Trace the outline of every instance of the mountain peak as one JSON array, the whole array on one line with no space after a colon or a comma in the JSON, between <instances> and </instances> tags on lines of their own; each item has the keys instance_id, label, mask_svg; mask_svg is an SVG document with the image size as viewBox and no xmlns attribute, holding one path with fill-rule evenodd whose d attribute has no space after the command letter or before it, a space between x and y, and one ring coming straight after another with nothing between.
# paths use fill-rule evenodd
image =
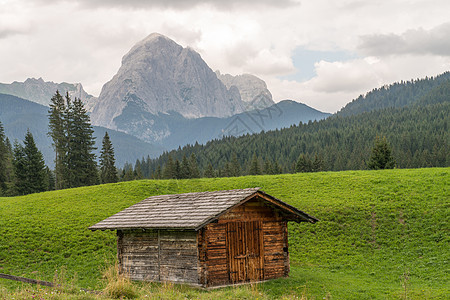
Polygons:
<instances>
[{"instance_id":1,"label":"mountain peak","mask_svg":"<svg viewBox=\"0 0 450 300\"><path fill-rule=\"evenodd\" d=\"M167 37L161 34L157 33L153 33L148 36L133 46L129 52L123 57L122 61L122 65L129 64L127 63L135 64L139 61L145 60L151 57L157 57L167 55L177 55L184 48L175 42Z\"/></svg>"},{"instance_id":2,"label":"mountain peak","mask_svg":"<svg viewBox=\"0 0 450 300\"><path fill-rule=\"evenodd\" d=\"M217 77L198 53L191 48L185 48L165 36L158 33L152 33L134 46L122 59L122 65L116 75L107 83L103 87L97 103L94 108L91 117L94 124L118 129L115 119L127 112L133 114L132 118L141 118L143 112L148 118L159 113L177 112L185 117L194 118L207 116L226 117L243 111L244 106L239 93L232 89L228 89ZM149 120L141 120L141 123L153 123ZM131 120L128 122L140 122L137 120Z\"/></svg>"}]
</instances>

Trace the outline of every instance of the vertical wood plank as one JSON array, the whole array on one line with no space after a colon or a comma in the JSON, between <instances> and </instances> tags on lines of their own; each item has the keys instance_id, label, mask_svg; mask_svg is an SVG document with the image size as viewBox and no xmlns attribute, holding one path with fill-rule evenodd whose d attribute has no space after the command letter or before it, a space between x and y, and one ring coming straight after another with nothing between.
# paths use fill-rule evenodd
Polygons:
<instances>
[{"instance_id":1,"label":"vertical wood plank","mask_svg":"<svg viewBox=\"0 0 450 300\"><path fill-rule=\"evenodd\" d=\"M158 252L158 257L157 261L158 265L158 281L161 281L161 240L160 231L158 228L157 232L157 236Z\"/></svg>"}]
</instances>

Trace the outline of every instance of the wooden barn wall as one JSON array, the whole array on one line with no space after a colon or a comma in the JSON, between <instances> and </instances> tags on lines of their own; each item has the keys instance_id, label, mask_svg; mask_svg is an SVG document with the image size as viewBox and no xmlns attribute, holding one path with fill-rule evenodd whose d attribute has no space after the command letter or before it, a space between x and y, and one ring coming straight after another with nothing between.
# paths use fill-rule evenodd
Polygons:
<instances>
[{"instance_id":1,"label":"wooden barn wall","mask_svg":"<svg viewBox=\"0 0 450 300\"><path fill-rule=\"evenodd\" d=\"M229 268L227 255L226 234L227 222L239 222L262 221L263 237L264 248L263 252L264 258L264 279L269 279L288 276L289 268L289 257L287 247L287 232L286 223L279 214L279 213L260 200L256 199L247 202L242 205L237 207L220 217L217 223L211 223L206 226L200 231L198 247L199 247L200 283L207 286L229 284Z\"/></svg>"},{"instance_id":2,"label":"wooden barn wall","mask_svg":"<svg viewBox=\"0 0 450 300\"><path fill-rule=\"evenodd\" d=\"M125 231L118 231L118 255L120 268L129 275L131 279L135 280L154 281L166 281L177 282L198 283L198 262L197 239L197 231L191 231L147 230L145 231L135 230L129 230Z\"/></svg>"},{"instance_id":3,"label":"wooden barn wall","mask_svg":"<svg viewBox=\"0 0 450 300\"><path fill-rule=\"evenodd\" d=\"M271 279L288 276L289 270L289 257L288 250L287 227L287 222L274 222L269 221L263 222L264 252L264 279Z\"/></svg>"}]
</instances>

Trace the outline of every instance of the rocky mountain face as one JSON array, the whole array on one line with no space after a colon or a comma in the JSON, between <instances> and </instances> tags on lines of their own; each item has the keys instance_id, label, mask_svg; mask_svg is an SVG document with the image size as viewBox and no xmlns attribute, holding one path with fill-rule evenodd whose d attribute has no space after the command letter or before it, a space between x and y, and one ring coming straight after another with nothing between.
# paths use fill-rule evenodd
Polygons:
<instances>
[{"instance_id":1,"label":"rocky mountain face","mask_svg":"<svg viewBox=\"0 0 450 300\"><path fill-rule=\"evenodd\" d=\"M166 128L152 129L155 124L154 116L163 113L176 112L187 118L196 118L209 116L220 117L226 117L243 111L245 106L236 87L227 88L203 60L198 53L189 48L184 48L163 35L153 33L137 44L123 57L121 66L117 74L107 83L103 87L97 102L92 109L91 117L93 124L128 132L132 131L139 137L145 140L153 139L170 134Z\"/></svg>"},{"instance_id":2,"label":"rocky mountain face","mask_svg":"<svg viewBox=\"0 0 450 300\"><path fill-rule=\"evenodd\" d=\"M64 95L68 92L71 98L78 97L89 107L89 103L95 98L84 91L81 83L72 84L63 82L63 83L46 82L41 78L37 79L33 78L29 78L24 82L18 82L16 81L10 84L0 83L0 93L12 95L18 97L32 101L45 106L49 106L50 100L57 90L63 95Z\"/></svg>"},{"instance_id":3,"label":"rocky mountain face","mask_svg":"<svg viewBox=\"0 0 450 300\"><path fill-rule=\"evenodd\" d=\"M235 76L228 74L221 74L220 71L216 71L217 76L225 85L229 89L234 86L239 90L242 99L246 105L245 110L259 109L263 109L272 105L276 103L272 100L272 95L268 89L266 83L262 80L255 76L250 74L246 74Z\"/></svg>"}]
</instances>

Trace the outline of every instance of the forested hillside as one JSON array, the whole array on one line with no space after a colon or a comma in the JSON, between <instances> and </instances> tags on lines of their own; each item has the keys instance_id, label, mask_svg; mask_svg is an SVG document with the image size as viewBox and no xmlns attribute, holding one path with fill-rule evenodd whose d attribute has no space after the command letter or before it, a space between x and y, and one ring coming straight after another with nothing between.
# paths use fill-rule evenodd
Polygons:
<instances>
[{"instance_id":1,"label":"forested hillside","mask_svg":"<svg viewBox=\"0 0 450 300\"><path fill-rule=\"evenodd\" d=\"M448 72L435 79L426 79L413 83L396 84L389 88L384 88L379 91L382 95L378 97L374 90L363 100L374 99L385 99L379 103L385 103L381 109L372 109L370 105L360 105L361 109L370 111L351 115L339 113L324 120L311 122L284 129L239 137L228 137L218 140L211 141L204 145L188 145L175 151L165 153L155 160L147 158L137 162L135 166L135 175L146 177L171 177L182 178L189 175L189 171L182 171L195 162L203 175L207 177L218 176L236 176L248 174L269 174L295 172L299 158L318 164L315 170L334 170L367 169L367 165L376 136L384 136L390 144L397 168L408 168L450 166L448 124L450 108L450 79ZM391 98L385 95L390 94L401 87L403 91L399 95L415 95L419 93L420 97L405 103L399 98L408 99L404 96ZM434 87L426 90L419 88L415 85ZM393 104L388 107L390 98ZM190 164L186 163L188 157Z\"/></svg>"},{"instance_id":2,"label":"forested hillside","mask_svg":"<svg viewBox=\"0 0 450 300\"><path fill-rule=\"evenodd\" d=\"M424 97L428 97L431 91L450 80L450 72L446 72L435 77L407 81L403 81L372 90L366 94L361 96L349 103L342 109L337 114L341 116L347 116L390 107L394 107L398 108L410 105L418 101Z\"/></svg>"}]
</instances>

